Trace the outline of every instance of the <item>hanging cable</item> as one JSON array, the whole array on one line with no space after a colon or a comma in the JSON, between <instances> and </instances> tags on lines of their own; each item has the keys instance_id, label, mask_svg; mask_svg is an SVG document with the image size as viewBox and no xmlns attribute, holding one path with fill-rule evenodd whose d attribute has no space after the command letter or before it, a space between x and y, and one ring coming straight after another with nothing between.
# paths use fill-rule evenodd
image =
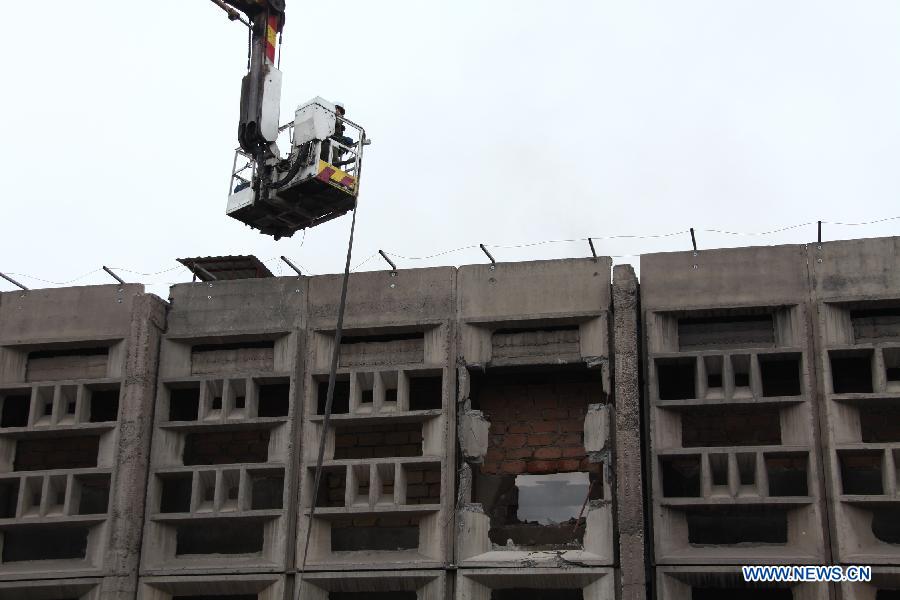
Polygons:
<instances>
[{"instance_id":1,"label":"hanging cable","mask_svg":"<svg viewBox=\"0 0 900 600\"><path fill-rule=\"evenodd\" d=\"M305 571L316 504L315 499L320 488L326 441L331 414L337 370L340 354L340 348L350 269L356 218L356 203L354 206L342 285L331 361L321 435L318 451L312 497L305 539L302 566L300 570L301 575L298 585L298 598L303 599L301 592L303 582L302 575Z\"/></svg>"}]
</instances>

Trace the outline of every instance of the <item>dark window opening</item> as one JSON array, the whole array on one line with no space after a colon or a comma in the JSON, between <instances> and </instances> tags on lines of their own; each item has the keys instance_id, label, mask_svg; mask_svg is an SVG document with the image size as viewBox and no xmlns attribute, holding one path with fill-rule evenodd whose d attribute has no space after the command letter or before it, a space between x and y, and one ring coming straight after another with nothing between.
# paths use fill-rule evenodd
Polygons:
<instances>
[{"instance_id":1,"label":"dark window opening","mask_svg":"<svg viewBox=\"0 0 900 600\"><path fill-rule=\"evenodd\" d=\"M187 595L173 596L171 600L257 600L258 596L255 594L240 594L238 595Z\"/></svg>"},{"instance_id":2,"label":"dark window opening","mask_svg":"<svg viewBox=\"0 0 900 600\"><path fill-rule=\"evenodd\" d=\"M263 463L268 461L268 453L270 430L266 429L252 429L246 430L212 432L208 433L193 432L186 434L183 457L184 466L244 463Z\"/></svg>"},{"instance_id":3,"label":"dark window opening","mask_svg":"<svg viewBox=\"0 0 900 600\"><path fill-rule=\"evenodd\" d=\"M589 369L582 365L565 365L561 366L545 366L502 368L493 368L485 372L474 370L469 371L471 408L477 410L484 410L487 414L498 408L506 406L505 397L511 394L517 396L517 406L522 416L540 420L545 417L540 411L556 407L550 405L550 397L556 398L561 404L564 399L567 406L577 399L580 406L595 403L604 403L606 399L602 385L602 373L600 369ZM531 399L540 396L540 407ZM526 415L525 411L533 409L539 412Z\"/></svg>"},{"instance_id":4,"label":"dark window opening","mask_svg":"<svg viewBox=\"0 0 900 600\"><path fill-rule=\"evenodd\" d=\"M876 592L875 600L900 600L900 589L891 590L885 589L881 589Z\"/></svg>"},{"instance_id":5,"label":"dark window opening","mask_svg":"<svg viewBox=\"0 0 900 600\"><path fill-rule=\"evenodd\" d=\"M734 383L735 388L750 388L750 355L731 355L731 361Z\"/></svg>"},{"instance_id":6,"label":"dark window opening","mask_svg":"<svg viewBox=\"0 0 900 600\"><path fill-rule=\"evenodd\" d=\"M726 598L729 600L793 600L793 594L791 588L711 588L705 587L701 588L693 587L691 593L691 600L719 600Z\"/></svg>"},{"instance_id":7,"label":"dark window opening","mask_svg":"<svg viewBox=\"0 0 900 600\"><path fill-rule=\"evenodd\" d=\"M765 460L770 496L808 496L807 455L765 455Z\"/></svg>"},{"instance_id":8,"label":"dark window opening","mask_svg":"<svg viewBox=\"0 0 900 600\"><path fill-rule=\"evenodd\" d=\"M696 360L692 358L679 358L675 359L657 359L656 364L659 398L661 400L675 400L692 399L696 397L695 383L696 369Z\"/></svg>"},{"instance_id":9,"label":"dark window opening","mask_svg":"<svg viewBox=\"0 0 900 600\"><path fill-rule=\"evenodd\" d=\"M900 348L883 348L883 356L885 367L885 372L888 391L895 391L900 390Z\"/></svg>"},{"instance_id":10,"label":"dark window opening","mask_svg":"<svg viewBox=\"0 0 900 600\"><path fill-rule=\"evenodd\" d=\"M0 518L15 518L16 512L19 489L19 480L0 481Z\"/></svg>"},{"instance_id":11,"label":"dark window opening","mask_svg":"<svg viewBox=\"0 0 900 600\"><path fill-rule=\"evenodd\" d=\"M251 510L260 510L281 509L282 505L284 478L282 473L250 472L251 490Z\"/></svg>"},{"instance_id":12,"label":"dark window opening","mask_svg":"<svg viewBox=\"0 0 900 600\"><path fill-rule=\"evenodd\" d=\"M710 392L714 392L721 393L723 385L723 356L707 356L703 359L706 372L706 386Z\"/></svg>"},{"instance_id":13,"label":"dark window opening","mask_svg":"<svg viewBox=\"0 0 900 600\"><path fill-rule=\"evenodd\" d=\"M831 353L830 358L834 393L873 393L872 363L872 351L867 351L847 353Z\"/></svg>"},{"instance_id":14,"label":"dark window opening","mask_svg":"<svg viewBox=\"0 0 900 600\"><path fill-rule=\"evenodd\" d=\"M372 404L374 401L374 389L364 389L361 393L361 398L360 402L364 404Z\"/></svg>"},{"instance_id":15,"label":"dark window opening","mask_svg":"<svg viewBox=\"0 0 900 600\"><path fill-rule=\"evenodd\" d=\"M860 424L862 441L866 443L883 443L900 442L900 407L895 403L885 403L881 404L867 404L859 407Z\"/></svg>"},{"instance_id":16,"label":"dark window opening","mask_svg":"<svg viewBox=\"0 0 900 600\"><path fill-rule=\"evenodd\" d=\"M100 436L75 436L71 437L40 438L36 439L22 439L17 441L13 471L20 471L91 468L96 467Z\"/></svg>"},{"instance_id":17,"label":"dark window opening","mask_svg":"<svg viewBox=\"0 0 900 600\"><path fill-rule=\"evenodd\" d=\"M30 398L28 394L24 393L16 393L2 396L2 414L0 414L0 427L4 428L11 427L23 427L27 426L30 409Z\"/></svg>"},{"instance_id":18,"label":"dark window opening","mask_svg":"<svg viewBox=\"0 0 900 600\"><path fill-rule=\"evenodd\" d=\"M282 383L260 384L258 388L258 417L282 417L287 416L289 411L290 389L290 384L286 382Z\"/></svg>"},{"instance_id":19,"label":"dark window opening","mask_svg":"<svg viewBox=\"0 0 900 600\"><path fill-rule=\"evenodd\" d=\"M236 396L235 399L234 405L235 409L244 409L246 405L246 397L242 395L238 396Z\"/></svg>"},{"instance_id":20,"label":"dark window opening","mask_svg":"<svg viewBox=\"0 0 900 600\"><path fill-rule=\"evenodd\" d=\"M441 495L441 475L440 464L426 464L422 465L403 465L407 485L406 492L406 504L439 504Z\"/></svg>"},{"instance_id":21,"label":"dark window opening","mask_svg":"<svg viewBox=\"0 0 900 600\"><path fill-rule=\"evenodd\" d=\"M330 592L328 595L328 600L416 600L418 596L415 591L392 591L390 592Z\"/></svg>"},{"instance_id":22,"label":"dark window opening","mask_svg":"<svg viewBox=\"0 0 900 600\"><path fill-rule=\"evenodd\" d=\"M730 545L742 543L775 544L786 544L788 540L787 510L771 507L712 507L686 511L689 543L700 545Z\"/></svg>"},{"instance_id":23,"label":"dark window opening","mask_svg":"<svg viewBox=\"0 0 900 600\"><path fill-rule=\"evenodd\" d=\"M756 480L756 455L748 453L737 453L736 458L740 485L745 486L754 485Z\"/></svg>"},{"instance_id":24,"label":"dark window opening","mask_svg":"<svg viewBox=\"0 0 900 600\"><path fill-rule=\"evenodd\" d=\"M160 475L161 485L161 492L160 513L185 513L190 511L192 488L192 474L188 473Z\"/></svg>"},{"instance_id":25,"label":"dark window opening","mask_svg":"<svg viewBox=\"0 0 900 600\"><path fill-rule=\"evenodd\" d=\"M345 505L346 487L346 469L343 467L333 467L335 468L324 467L322 473L322 478L316 500L316 507L341 507Z\"/></svg>"},{"instance_id":26,"label":"dark window opening","mask_svg":"<svg viewBox=\"0 0 900 600\"><path fill-rule=\"evenodd\" d=\"M90 422L109 422L118 420L119 396L119 389L96 389L90 391L90 413L89 418ZM71 412L74 413L74 404Z\"/></svg>"},{"instance_id":27,"label":"dark window opening","mask_svg":"<svg viewBox=\"0 0 900 600\"><path fill-rule=\"evenodd\" d=\"M419 528L418 523L415 519L390 517L381 517L375 521L382 523L374 526L361 523L357 524L352 521L336 522L332 524L331 535L331 551L391 551L414 550L418 548L419 542Z\"/></svg>"},{"instance_id":28,"label":"dark window opening","mask_svg":"<svg viewBox=\"0 0 900 600\"><path fill-rule=\"evenodd\" d=\"M884 507L873 508L873 512L872 530L875 537L882 542L895 545L900 545L900 509Z\"/></svg>"},{"instance_id":29,"label":"dark window opening","mask_svg":"<svg viewBox=\"0 0 900 600\"><path fill-rule=\"evenodd\" d=\"M24 528L18 528L8 529L3 532L3 539L2 562L10 562L48 560L85 559L86 555L89 528L80 526L66 526L61 524L50 526L37 525Z\"/></svg>"},{"instance_id":30,"label":"dark window opening","mask_svg":"<svg viewBox=\"0 0 900 600\"><path fill-rule=\"evenodd\" d=\"M109 475L81 475L76 477L76 481L80 494L77 511L78 515L103 514L107 512L109 499L110 487L110 479ZM62 505L64 501L64 489L57 503Z\"/></svg>"},{"instance_id":31,"label":"dark window opening","mask_svg":"<svg viewBox=\"0 0 900 600\"><path fill-rule=\"evenodd\" d=\"M579 589L549 589L537 588L533 589L523 588L510 588L508 589L501 589L491 590L490 600L584 600L583 591Z\"/></svg>"},{"instance_id":32,"label":"dark window opening","mask_svg":"<svg viewBox=\"0 0 900 600\"><path fill-rule=\"evenodd\" d=\"M485 475L477 472L474 480L473 493L475 500L483 505L485 513L490 517L489 539L494 545L507 546L509 541L516 545L536 550L545 549L576 549L582 547L586 521L587 503L602 498L602 481L597 473L572 472L546 475Z\"/></svg>"},{"instance_id":33,"label":"dark window opening","mask_svg":"<svg viewBox=\"0 0 900 600\"><path fill-rule=\"evenodd\" d=\"M701 456L674 456L672 457L660 457L663 483L663 496L668 497L701 497Z\"/></svg>"},{"instance_id":34,"label":"dark window opening","mask_svg":"<svg viewBox=\"0 0 900 600\"><path fill-rule=\"evenodd\" d=\"M869 309L851 310L850 316L854 334L854 339L857 343L867 341L874 341L900 337L900 306Z\"/></svg>"},{"instance_id":35,"label":"dark window opening","mask_svg":"<svg viewBox=\"0 0 900 600\"><path fill-rule=\"evenodd\" d=\"M228 526L210 526L204 523L190 524L181 524L176 527L176 555L217 554L255 554L262 551L264 539L264 524L254 520L234 519L229 521Z\"/></svg>"},{"instance_id":36,"label":"dark window opening","mask_svg":"<svg viewBox=\"0 0 900 600\"><path fill-rule=\"evenodd\" d=\"M417 377L411 377L409 380L409 411L440 409L442 406L442 376Z\"/></svg>"},{"instance_id":37,"label":"dark window opening","mask_svg":"<svg viewBox=\"0 0 900 600\"><path fill-rule=\"evenodd\" d=\"M334 389L331 414L345 414L349 413L350 399L350 380L336 380ZM317 411L319 415L324 415L327 401L328 380L318 382L318 406Z\"/></svg>"},{"instance_id":38,"label":"dark window opening","mask_svg":"<svg viewBox=\"0 0 900 600\"><path fill-rule=\"evenodd\" d=\"M876 452L845 452L839 453L843 493L853 495L883 495L882 462L882 452Z\"/></svg>"},{"instance_id":39,"label":"dark window opening","mask_svg":"<svg viewBox=\"0 0 900 600\"><path fill-rule=\"evenodd\" d=\"M423 448L422 423L392 423L380 425L346 425L336 424L334 430L335 438L334 459L348 459L422 456Z\"/></svg>"},{"instance_id":40,"label":"dark window opening","mask_svg":"<svg viewBox=\"0 0 900 600\"><path fill-rule=\"evenodd\" d=\"M173 388L169 390L170 405L169 408L169 421L194 421L198 419L199 413L200 387L181 388Z\"/></svg>"},{"instance_id":41,"label":"dark window opening","mask_svg":"<svg viewBox=\"0 0 900 600\"><path fill-rule=\"evenodd\" d=\"M712 486L728 486L728 455L724 454L710 454L709 458L712 482Z\"/></svg>"},{"instance_id":42,"label":"dark window opening","mask_svg":"<svg viewBox=\"0 0 900 600\"><path fill-rule=\"evenodd\" d=\"M221 410L222 408L222 397L219 395L215 395L211 403L211 410Z\"/></svg>"},{"instance_id":43,"label":"dark window opening","mask_svg":"<svg viewBox=\"0 0 900 600\"><path fill-rule=\"evenodd\" d=\"M801 394L800 355L796 354L758 354L762 387L764 397L797 396Z\"/></svg>"},{"instance_id":44,"label":"dark window opening","mask_svg":"<svg viewBox=\"0 0 900 600\"><path fill-rule=\"evenodd\" d=\"M775 343L774 328L772 315L732 315L726 316L678 319L678 329L679 351L693 350L759 347L773 347Z\"/></svg>"},{"instance_id":45,"label":"dark window opening","mask_svg":"<svg viewBox=\"0 0 900 600\"><path fill-rule=\"evenodd\" d=\"M692 407L681 412L682 439L682 447L752 446L757 445L781 445L780 410L775 406L736 406L732 407L710 406L708 407Z\"/></svg>"}]
</instances>

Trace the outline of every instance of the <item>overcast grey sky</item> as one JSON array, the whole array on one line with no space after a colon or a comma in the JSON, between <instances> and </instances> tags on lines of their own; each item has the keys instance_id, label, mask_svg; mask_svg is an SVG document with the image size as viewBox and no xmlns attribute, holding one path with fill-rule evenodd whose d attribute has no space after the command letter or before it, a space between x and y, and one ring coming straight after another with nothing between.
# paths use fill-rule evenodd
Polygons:
<instances>
[{"instance_id":1,"label":"overcast grey sky","mask_svg":"<svg viewBox=\"0 0 900 600\"><path fill-rule=\"evenodd\" d=\"M289 0L284 34L282 120L314 95L346 101L349 117L365 126L374 143L366 149L353 265L361 263L380 248L408 258L486 242L499 261L586 255L585 242L544 244L525 248L495 247L550 240L676 232L690 228L758 232L816 220L858 222L900 215L900 4L894 0L593 1L463 0L448 2L351 0L335 3ZM176 257L253 253L266 261L284 253L315 274L342 270L350 215L278 243L223 215L236 132L240 82L246 63L246 31L207 0L50 2L41 2L38 20L12 21L0 41L7 64L1 102L3 184L0 268L34 287L71 280L105 264L147 273L172 268ZM689 234L658 238L597 241L598 252L636 263L635 253L689 249ZM699 231L700 248L812 241L814 225L767 236L745 237ZM900 219L863 227L825 225L826 239L900 234ZM478 246L426 260L395 259L400 267L483 262ZM121 272L165 297L167 283L191 279L181 267L152 277ZM75 284L109 282L102 272L78 279ZM359 268L380 270L385 264L376 256ZM266 263L278 274L278 259Z\"/></svg>"}]
</instances>

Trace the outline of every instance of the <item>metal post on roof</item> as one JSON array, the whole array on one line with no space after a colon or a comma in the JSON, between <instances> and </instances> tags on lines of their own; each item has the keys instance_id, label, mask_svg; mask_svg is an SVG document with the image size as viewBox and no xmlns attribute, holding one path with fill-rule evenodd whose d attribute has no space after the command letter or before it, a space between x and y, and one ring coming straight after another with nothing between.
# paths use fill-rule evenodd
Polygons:
<instances>
[{"instance_id":1,"label":"metal post on roof","mask_svg":"<svg viewBox=\"0 0 900 600\"><path fill-rule=\"evenodd\" d=\"M587 240L589 244L592 255L595 262L598 257L597 258L597 254L592 239L588 236Z\"/></svg>"},{"instance_id":2,"label":"metal post on roof","mask_svg":"<svg viewBox=\"0 0 900 600\"><path fill-rule=\"evenodd\" d=\"M116 279L118 283L122 285L126 285L126 282L109 268L106 266L102 266L102 269L111 276L115 279Z\"/></svg>"},{"instance_id":3,"label":"metal post on roof","mask_svg":"<svg viewBox=\"0 0 900 600\"><path fill-rule=\"evenodd\" d=\"M479 244L481 250L484 252L491 262L491 268L493 269L496 265L496 261L489 251L487 249L483 243Z\"/></svg>"},{"instance_id":4,"label":"metal post on roof","mask_svg":"<svg viewBox=\"0 0 900 600\"><path fill-rule=\"evenodd\" d=\"M818 244L822 244L822 222L820 219L818 222Z\"/></svg>"},{"instance_id":5,"label":"metal post on roof","mask_svg":"<svg viewBox=\"0 0 900 600\"><path fill-rule=\"evenodd\" d=\"M296 272L298 276L302 276L302 273L300 269L285 256L281 255L283 256L280 256L281 260L284 262L292 269Z\"/></svg>"},{"instance_id":6,"label":"metal post on roof","mask_svg":"<svg viewBox=\"0 0 900 600\"><path fill-rule=\"evenodd\" d=\"M693 249L693 250L696 254L697 251L697 245L696 241L694 228L690 228L690 233L692 241Z\"/></svg>"},{"instance_id":7,"label":"metal post on roof","mask_svg":"<svg viewBox=\"0 0 900 600\"><path fill-rule=\"evenodd\" d=\"M379 249L378 252L386 262L390 265L393 272L397 272L397 267L396 265L388 256L383 250Z\"/></svg>"},{"instance_id":8,"label":"metal post on roof","mask_svg":"<svg viewBox=\"0 0 900 600\"><path fill-rule=\"evenodd\" d=\"M8 276L1 272L0 271L0 276L7 281L18 287L23 290L27 291L30 289L14 279Z\"/></svg>"}]
</instances>

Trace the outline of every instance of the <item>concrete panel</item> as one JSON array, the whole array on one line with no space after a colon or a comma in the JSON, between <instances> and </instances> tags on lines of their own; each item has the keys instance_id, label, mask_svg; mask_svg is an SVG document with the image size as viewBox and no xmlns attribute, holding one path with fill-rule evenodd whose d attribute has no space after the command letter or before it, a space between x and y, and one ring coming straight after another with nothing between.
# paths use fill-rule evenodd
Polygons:
<instances>
[{"instance_id":1,"label":"concrete panel","mask_svg":"<svg viewBox=\"0 0 900 600\"><path fill-rule=\"evenodd\" d=\"M120 337L129 329L134 299L144 293L144 286L139 284L128 284L46 289L0 293L0 344L26 344L31 343L99 340Z\"/></svg>"},{"instance_id":2,"label":"concrete panel","mask_svg":"<svg viewBox=\"0 0 900 600\"><path fill-rule=\"evenodd\" d=\"M827 242L820 245L810 244L809 249L809 259L813 268L815 292L822 301L832 301L844 299L864 300L881 298L885 296L895 297L900 289L900 237L891 237L843 241Z\"/></svg>"},{"instance_id":3,"label":"concrete panel","mask_svg":"<svg viewBox=\"0 0 900 600\"><path fill-rule=\"evenodd\" d=\"M708 307L769 306L795 302L806 293L807 281L806 249L801 245L723 249L680 252L641 255L641 301L644 310L675 310Z\"/></svg>"}]
</instances>

